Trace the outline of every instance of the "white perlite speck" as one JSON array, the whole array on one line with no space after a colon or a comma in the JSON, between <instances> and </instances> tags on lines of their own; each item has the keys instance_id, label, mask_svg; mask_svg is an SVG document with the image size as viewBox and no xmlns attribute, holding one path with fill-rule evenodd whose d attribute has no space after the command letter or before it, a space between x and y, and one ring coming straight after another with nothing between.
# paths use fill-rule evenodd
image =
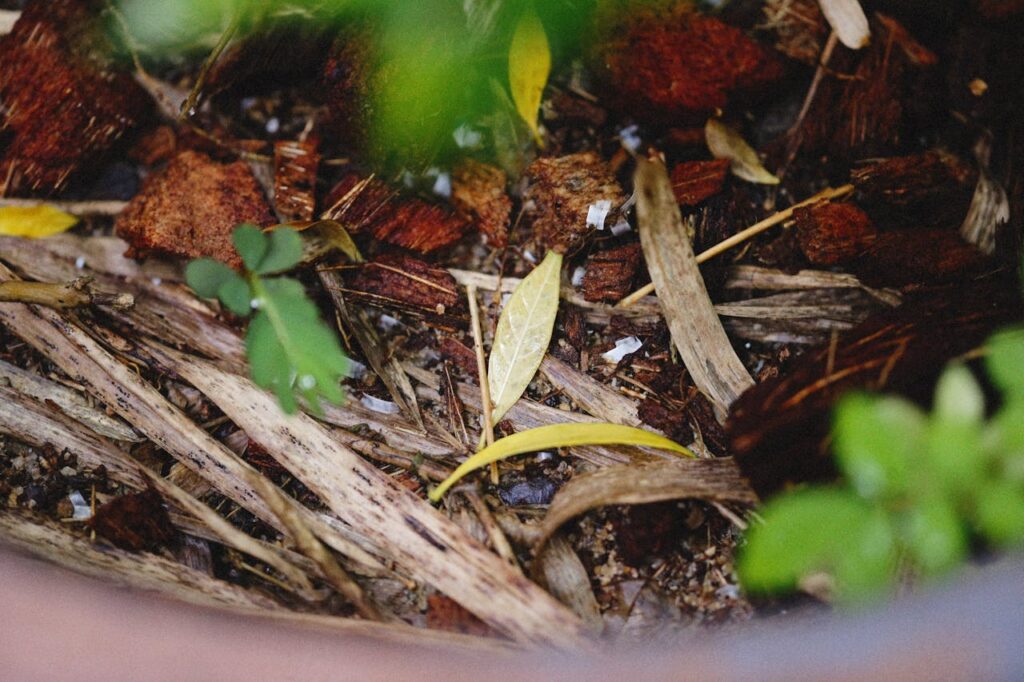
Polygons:
<instances>
[{"instance_id":1,"label":"white perlite speck","mask_svg":"<svg viewBox=\"0 0 1024 682\"><path fill-rule=\"evenodd\" d=\"M395 403L388 401L382 400L370 395L364 394L361 399L361 403L367 408L378 413L389 414L395 414L399 413L400 409Z\"/></svg>"},{"instance_id":2,"label":"white perlite speck","mask_svg":"<svg viewBox=\"0 0 1024 682\"><path fill-rule=\"evenodd\" d=\"M611 363L618 363L627 355L638 351L643 345L641 341L635 336L630 336L617 340L614 348L602 354L602 358Z\"/></svg>"},{"instance_id":3,"label":"white perlite speck","mask_svg":"<svg viewBox=\"0 0 1024 682\"><path fill-rule=\"evenodd\" d=\"M591 204L588 209L588 213L586 223L588 227L594 227L600 230L604 229L606 219L611 210L612 204L611 200L600 200Z\"/></svg>"}]
</instances>

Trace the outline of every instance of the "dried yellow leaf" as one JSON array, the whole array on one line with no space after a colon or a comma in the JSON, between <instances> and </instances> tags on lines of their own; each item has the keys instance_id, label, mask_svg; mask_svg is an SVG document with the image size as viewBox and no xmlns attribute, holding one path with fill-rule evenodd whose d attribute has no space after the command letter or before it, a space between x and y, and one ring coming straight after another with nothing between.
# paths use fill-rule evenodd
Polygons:
<instances>
[{"instance_id":1,"label":"dried yellow leaf","mask_svg":"<svg viewBox=\"0 0 1024 682\"><path fill-rule=\"evenodd\" d=\"M31 238L38 238L60 233L66 231L78 222L78 218L51 206L44 205L30 207L16 206L0 207L0 235Z\"/></svg>"},{"instance_id":2,"label":"dried yellow leaf","mask_svg":"<svg viewBox=\"0 0 1024 682\"><path fill-rule=\"evenodd\" d=\"M508 61L510 87L513 100L520 115L529 127L539 145L542 144L538 121L539 111L543 92L551 70L551 56L549 43L543 26L532 7L527 9L519 19L511 42Z\"/></svg>"},{"instance_id":3,"label":"dried yellow leaf","mask_svg":"<svg viewBox=\"0 0 1024 682\"><path fill-rule=\"evenodd\" d=\"M518 285L501 312L488 364L488 384L493 405L493 422L497 423L522 395L539 368L549 345L558 309L562 255L549 250L543 261Z\"/></svg>"},{"instance_id":4,"label":"dried yellow leaf","mask_svg":"<svg viewBox=\"0 0 1024 682\"><path fill-rule=\"evenodd\" d=\"M646 430L610 423L564 423L544 426L517 433L499 440L469 458L444 481L429 493L430 500L436 502L456 483L467 474L475 470L514 455L563 447L603 445L625 445L656 448L676 452L685 456L695 457L690 450L669 439Z\"/></svg>"},{"instance_id":5,"label":"dried yellow leaf","mask_svg":"<svg viewBox=\"0 0 1024 682\"><path fill-rule=\"evenodd\" d=\"M728 159L731 163L731 172L741 179L760 184L779 184L779 179L764 168L756 151L734 130L717 119L708 119L705 128L706 143L713 156L717 159Z\"/></svg>"}]
</instances>

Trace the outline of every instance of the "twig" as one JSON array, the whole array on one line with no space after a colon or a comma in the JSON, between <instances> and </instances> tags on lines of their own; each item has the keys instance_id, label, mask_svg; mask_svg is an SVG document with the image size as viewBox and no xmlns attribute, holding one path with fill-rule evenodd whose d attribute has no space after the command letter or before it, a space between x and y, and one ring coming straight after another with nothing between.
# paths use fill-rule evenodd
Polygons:
<instances>
[{"instance_id":1,"label":"twig","mask_svg":"<svg viewBox=\"0 0 1024 682\"><path fill-rule=\"evenodd\" d=\"M179 121L187 121L195 112L195 108L210 71L234 36L239 25L240 15L236 14L232 19L230 24L221 35L217 43L202 65L196 81L187 98L183 103L179 115Z\"/></svg>"},{"instance_id":2,"label":"twig","mask_svg":"<svg viewBox=\"0 0 1024 682\"><path fill-rule=\"evenodd\" d=\"M130 294L107 294L93 293L88 289L92 278L81 278L67 283L46 283L15 280L0 283L0 302L14 302L41 305L60 310L92 305L101 305L110 306L120 310L126 310L134 306L134 297Z\"/></svg>"},{"instance_id":3,"label":"twig","mask_svg":"<svg viewBox=\"0 0 1024 682\"><path fill-rule=\"evenodd\" d=\"M484 436L487 447L494 444L494 432L492 418L492 405L483 344L481 327L475 286L471 285L466 288L471 318L471 327L473 335L477 361L481 393L482 411L484 426ZM490 469L492 483L496 484L500 481L497 463L492 463Z\"/></svg>"},{"instance_id":4,"label":"twig","mask_svg":"<svg viewBox=\"0 0 1024 682\"><path fill-rule=\"evenodd\" d=\"M855 187L851 184L847 184L837 188L827 188L807 199L791 206L768 217L697 255L696 262L701 264L739 244L789 219L796 209L821 201L830 200L842 197L852 192ZM621 300L617 305L621 307L626 307L655 291L654 283L650 283Z\"/></svg>"}]
</instances>

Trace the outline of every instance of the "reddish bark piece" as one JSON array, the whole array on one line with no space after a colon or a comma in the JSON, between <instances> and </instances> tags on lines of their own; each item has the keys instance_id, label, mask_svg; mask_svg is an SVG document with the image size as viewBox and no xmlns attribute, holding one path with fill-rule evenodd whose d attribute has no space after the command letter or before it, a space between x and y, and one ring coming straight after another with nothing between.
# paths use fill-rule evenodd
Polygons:
<instances>
[{"instance_id":1,"label":"reddish bark piece","mask_svg":"<svg viewBox=\"0 0 1024 682\"><path fill-rule=\"evenodd\" d=\"M916 227L941 225L953 229L961 224L971 202L977 178L977 170L952 154L935 151L929 151L919 154L875 159L852 170L851 180L859 192L867 210L882 227L901 225Z\"/></svg>"},{"instance_id":2,"label":"reddish bark piece","mask_svg":"<svg viewBox=\"0 0 1024 682\"><path fill-rule=\"evenodd\" d=\"M633 284L640 267L642 251L639 242L626 245L593 254L588 258L582 285L584 299L593 302L618 302L632 291Z\"/></svg>"},{"instance_id":3,"label":"reddish bark piece","mask_svg":"<svg viewBox=\"0 0 1024 682\"><path fill-rule=\"evenodd\" d=\"M96 533L118 547L130 551L155 551L163 547L171 547L176 543L177 533L164 506L160 494L154 489L150 488L143 492L115 498L97 509L95 516L87 523Z\"/></svg>"},{"instance_id":4,"label":"reddish bark piece","mask_svg":"<svg viewBox=\"0 0 1024 682\"><path fill-rule=\"evenodd\" d=\"M637 411L638 417L643 423L660 431L673 440L679 443L688 444L693 442L693 432L687 421L684 411L680 409L671 409L665 406L661 401L651 398L645 398L638 406Z\"/></svg>"},{"instance_id":5,"label":"reddish bark piece","mask_svg":"<svg viewBox=\"0 0 1024 682\"><path fill-rule=\"evenodd\" d=\"M243 161L221 165L200 152L186 151L175 157L163 171L149 178L141 191L117 218L116 233L130 243L126 256L141 257L153 252L188 258L207 256L220 260L236 268L241 266L241 261L231 242L232 228L241 223L251 223L261 226L272 225L275 221L265 197L250 169Z\"/></svg>"},{"instance_id":6,"label":"reddish bark piece","mask_svg":"<svg viewBox=\"0 0 1024 682\"><path fill-rule=\"evenodd\" d=\"M791 361L786 371L751 388L732 405L726 427L733 455L757 492L763 497L785 485L832 478L836 473L827 444L832 410L839 397L850 390L864 389L903 394L922 404L931 404L935 381L948 360L977 347L997 328L1020 319L1024 313L1015 276L1011 274L923 291L897 308L877 314L836 340L835 345L826 344Z\"/></svg>"},{"instance_id":7,"label":"reddish bark piece","mask_svg":"<svg viewBox=\"0 0 1024 682\"><path fill-rule=\"evenodd\" d=\"M747 36L744 32L717 19L692 12L692 3L681 0L673 3L629 3L626 12L615 6L595 41L596 61L607 82L609 98L631 114L662 122L678 124L679 117L693 119L704 117L710 111L726 107L732 95L757 91L783 76L782 59Z\"/></svg>"},{"instance_id":8,"label":"reddish bark piece","mask_svg":"<svg viewBox=\"0 0 1024 682\"><path fill-rule=\"evenodd\" d=\"M152 167L168 162L178 150L180 145L176 131L169 125L160 125L138 136L133 145L127 152L129 159L145 166Z\"/></svg>"},{"instance_id":9,"label":"reddish bark piece","mask_svg":"<svg viewBox=\"0 0 1024 682\"><path fill-rule=\"evenodd\" d=\"M877 14L870 19L872 38L869 46L856 52L837 47L829 66L834 72L849 73L851 77L842 79L824 78L800 129L807 151L823 151L843 159L862 158L886 154L897 148L905 136L912 133L914 114L933 105L914 91L915 85L937 58L895 20Z\"/></svg>"},{"instance_id":10,"label":"reddish bark piece","mask_svg":"<svg viewBox=\"0 0 1024 682\"><path fill-rule=\"evenodd\" d=\"M833 266L847 261L863 253L873 242L877 233L871 220L865 212L852 203L820 203L814 205L795 209L794 214L798 242L803 253L812 264L823 266Z\"/></svg>"},{"instance_id":11,"label":"reddish bark piece","mask_svg":"<svg viewBox=\"0 0 1024 682\"><path fill-rule=\"evenodd\" d=\"M460 605L454 600L444 595L434 594L427 598L427 607L426 620L428 628L433 629L478 636L493 636L494 632L486 624Z\"/></svg>"},{"instance_id":12,"label":"reddish bark piece","mask_svg":"<svg viewBox=\"0 0 1024 682\"><path fill-rule=\"evenodd\" d=\"M367 235L384 242L422 253L429 253L459 241L472 227L471 222L449 208L414 197L401 196L386 184L374 178L364 178L355 173L349 173L331 190L327 203L330 207L329 216L338 221L353 235Z\"/></svg>"},{"instance_id":13,"label":"reddish bark piece","mask_svg":"<svg viewBox=\"0 0 1024 682\"><path fill-rule=\"evenodd\" d=\"M673 168L671 178L673 192L678 202L683 206L692 207L721 191L729 169L730 163L728 159L717 159L708 161L692 161L680 163Z\"/></svg>"},{"instance_id":14,"label":"reddish bark piece","mask_svg":"<svg viewBox=\"0 0 1024 682\"><path fill-rule=\"evenodd\" d=\"M529 185L524 195L524 202L532 202L532 235L544 246L564 254L578 250L595 227L588 225L588 216L592 205L599 201L611 201L611 210L616 211L626 200L622 189L603 160L592 151L553 158L540 158L533 162L527 170Z\"/></svg>"},{"instance_id":15,"label":"reddish bark piece","mask_svg":"<svg viewBox=\"0 0 1024 682\"><path fill-rule=\"evenodd\" d=\"M1024 11L1024 0L976 0L979 13L983 16L989 19L995 19L1008 18Z\"/></svg>"},{"instance_id":16,"label":"reddish bark piece","mask_svg":"<svg viewBox=\"0 0 1024 682\"><path fill-rule=\"evenodd\" d=\"M346 271L346 286L353 299L362 300L370 304L441 316L462 312L463 298L459 295L456 281L445 269L436 267L415 258L402 254L384 254L376 260Z\"/></svg>"},{"instance_id":17,"label":"reddish bark piece","mask_svg":"<svg viewBox=\"0 0 1024 682\"><path fill-rule=\"evenodd\" d=\"M276 209L280 217L286 221L307 221L313 219L315 212L315 190L320 159L315 142L279 141L274 144L274 200Z\"/></svg>"},{"instance_id":18,"label":"reddish bark piece","mask_svg":"<svg viewBox=\"0 0 1024 682\"><path fill-rule=\"evenodd\" d=\"M893 287L914 284L946 282L961 279L972 273L980 272L991 264L991 260L972 245L963 240L957 231L940 229L936 230L915 230L879 233L865 252L849 267L866 285L877 287Z\"/></svg>"},{"instance_id":19,"label":"reddish bark piece","mask_svg":"<svg viewBox=\"0 0 1024 682\"><path fill-rule=\"evenodd\" d=\"M449 336L445 336L441 338L439 350L443 358L461 370L465 376L479 385L479 376L476 356L474 351L456 338Z\"/></svg>"},{"instance_id":20,"label":"reddish bark piece","mask_svg":"<svg viewBox=\"0 0 1024 682\"><path fill-rule=\"evenodd\" d=\"M50 192L63 188L70 176L102 155L128 130L145 117L150 99L130 76L118 70L110 60L113 49L96 19L98 3L70 0L35 0L27 4L11 33L0 38L0 134L9 139L0 149L0 194L23 189Z\"/></svg>"},{"instance_id":21,"label":"reddish bark piece","mask_svg":"<svg viewBox=\"0 0 1024 682\"><path fill-rule=\"evenodd\" d=\"M479 231L485 235L489 244L497 248L504 247L507 243L512 203L506 191L507 177L504 171L494 166L466 158L452 172L452 201L454 206L463 212L474 217Z\"/></svg>"}]
</instances>

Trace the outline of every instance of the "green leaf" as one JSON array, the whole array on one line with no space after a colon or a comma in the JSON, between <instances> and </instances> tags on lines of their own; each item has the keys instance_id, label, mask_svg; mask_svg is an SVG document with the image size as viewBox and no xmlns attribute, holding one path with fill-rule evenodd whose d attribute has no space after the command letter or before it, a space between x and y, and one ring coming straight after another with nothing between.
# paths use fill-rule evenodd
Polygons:
<instances>
[{"instance_id":1,"label":"green leaf","mask_svg":"<svg viewBox=\"0 0 1024 682\"><path fill-rule=\"evenodd\" d=\"M1001 331L992 336L987 343L986 366L988 372L994 383L1004 391L1016 396L1024 397L1024 328L1019 327Z\"/></svg>"},{"instance_id":2,"label":"green leaf","mask_svg":"<svg viewBox=\"0 0 1024 682\"><path fill-rule=\"evenodd\" d=\"M734 175L742 179L753 183L774 185L779 183L779 179L764 168L756 151L744 140L740 134L720 121L712 118L707 121L705 128L706 143L713 156L717 159L728 159L731 163L730 169Z\"/></svg>"},{"instance_id":3,"label":"green leaf","mask_svg":"<svg viewBox=\"0 0 1024 682\"><path fill-rule=\"evenodd\" d=\"M216 298L221 287L228 281L232 279L241 279L239 275L227 265L211 258L202 258L191 261L187 266L185 273L187 283L199 297L207 299Z\"/></svg>"},{"instance_id":4,"label":"green leaf","mask_svg":"<svg viewBox=\"0 0 1024 682\"><path fill-rule=\"evenodd\" d=\"M558 309L562 255L550 249L543 261L518 285L501 312L488 364L488 381L493 408L493 422L497 423L520 398L539 368L549 345Z\"/></svg>"},{"instance_id":5,"label":"green leaf","mask_svg":"<svg viewBox=\"0 0 1024 682\"><path fill-rule=\"evenodd\" d=\"M954 364L947 367L941 375L936 388L934 404L935 418L960 422L979 423L983 420L985 412L985 398L981 387L970 370L962 364Z\"/></svg>"},{"instance_id":6,"label":"green leaf","mask_svg":"<svg viewBox=\"0 0 1024 682\"><path fill-rule=\"evenodd\" d=\"M870 396L865 394L854 394L843 397L836 409L833 432L837 463L856 491L867 499L889 498L903 493L907 490L912 462L923 447L927 419L915 405L899 398Z\"/></svg>"},{"instance_id":7,"label":"green leaf","mask_svg":"<svg viewBox=\"0 0 1024 682\"><path fill-rule=\"evenodd\" d=\"M538 145L542 143L538 122L538 116L543 94L551 69L551 56L550 47L544 27L533 8L529 6L521 16L515 29L509 49L508 66L510 89L517 110L530 129Z\"/></svg>"},{"instance_id":8,"label":"green leaf","mask_svg":"<svg viewBox=\"0 0 1024 682\"><path fill-rule=\"evenodd\" d=\"M246 268L251 271L256 271L268 251L269 246L267 238L259 228L250 224L244 224L235 228L232 237L233 242L237 251L241 257Z\"/></svg>"},{"instance_id":9,"label":"green leaf","mask_svg":"<svg viewBox=\"0 0 1024 682\"><path fill-rule=\"evenodd\" d=\"M544 426L517 433L499 440L470 457L453 472L449 477L430 492L428 497L434 502L438 501L448 489L468 473L492 463L515 455L556 448L586 445L627 445L649 447L673 451L690 457L694 456L690 450L660 435L637 428L608 423L565 423Z\"/></svg>"},{"instance_id":10,"label":"green leaf","mask_svg":"<svg viewBox=\"0 0 1024 682\"><path fill-rule=\"evenodd\" d=\"M752 527L747 534L747 543L740 553L737 568L744 588L753 593L780 593L794 590L801 579L818 572L829 572L836 578L838 594L845 599L867 595L891 583L895 543L893 528L883 513L848 490L819 488L795 492L775 498L762 509L763 523Z\"/></svg>"},{"instance_id":11,"label":"green leaf","mask_svg":"<svg viewBox=\"0 0 1024 682\"><path fill-rule=\"evenodd\" d=\"M253 380L257 385L274 391L285 411L291 413L297 409L296 392L304 398L313 412L320 412L320 398L337 403L343 398L340 382L347 371L348 363L335 335L320 318L318 310L306 296L301 284L292 279L279 278L265 281L256 279L255 289L259 311L250 326L246 342Z\"/></svg>"},{"instance_id":12,"label":"green leaf","mask_svg":"<svg viewBox=\"0 0 1024 682\"><path fill-rule=\"evenodd\" d=\"M272 274L288 270L296 266L302 258L302 239L298 232L292 228L280 227L270 232L268 252L255 270L256 274L263 275Z\"/></svg>"},{"instance_id":13,"label":"green leaf","mask_svg":"<svg viewBox=\"0 0 1024 682\"><path fill-rule=\"evenodd\" d=\"M1021 545L1024 541L1024 487L1011 481L993 481L980 491L975 512L975 523L980 531L991 544L999 546Z\"/></svg>"},{"instance_id":14,"label":"green leaf","mask_svg":"<svg viewBox=\"0 0 1024 682\"><path fill-rule=\"evenodd\" d=\"M983 444L983 424L938 418L937 414L931 418L927 426L926 445L921 451L922 456L914 468L918 471L915 481L915 492L926 496L932 493L935 481L941 486L942 490L960 498L968 496L983 483L989 463Z\"/></svg>"},{"instance_id":15,"label":"green leaf","mask_svg":"<svg viewBox=\"0 0 1024 682\"><path fill-rule=\"evenodd\" d=\"M907 511L905 518L905 534L904 539L908 550L916 565L924 575L933 575L943 573L959 563L968 553L968 542L965 530L953 505L941 495L934 495L926 501L920 501Z\"/></svg>"},{"instance_id":16,"label":"green leaf","mask_svg":"<svg viewBox=\"0 0 1024 682\"><path fill-rule=\"evenodd\" d=\"M236 275L223 283L218 290L218 297L227 308L240 317L247 317L251 312L251 306L252 296L249 284L240 277Z\"/></svg>"}]
</instances>

